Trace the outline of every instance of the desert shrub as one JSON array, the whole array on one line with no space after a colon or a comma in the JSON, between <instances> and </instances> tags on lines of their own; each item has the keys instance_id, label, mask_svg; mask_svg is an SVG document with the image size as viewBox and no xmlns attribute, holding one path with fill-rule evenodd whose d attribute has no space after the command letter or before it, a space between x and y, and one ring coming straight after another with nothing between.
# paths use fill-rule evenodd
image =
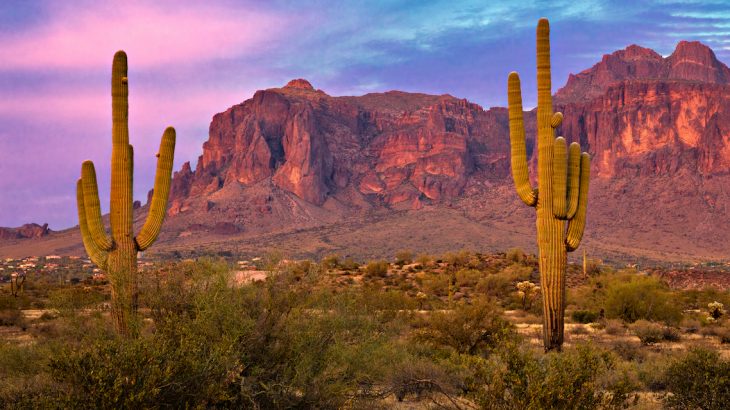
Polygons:
<instances>
[{"instance_id":1,"label":"desert shrub","mask_svg":"<svg viewBox=\"0 0 730 410\"><path fill-rule=\"evenodd\" d=\"M508 250L507 249L506 256L505 254L507 260L517 263L519 263L525 260L526 256L525 252L520 248L512 248Z\"/></svg>"},{"instance_id":2,"label":"desert shrub","mask_svg":"<svg viewBox=\"0 0 730 410\"><path fill-rule=\"evenodd\" d=\"M625 374L611 374L615 366L612 355L596 350L588 344L564 352L542 355L526 350L522 350L515 346L507 345L487 360L473 364L476 368L469 396L481 407L487 409L556 409L579 408L583 409L608 408L622 408L628 403L631 393L634 388Z\"/></svg>"},{"instance_id":3,"label":"desert shrub","mask_svg":"<svg viewBox=\"0 0 730 410\"><path fill-rule=\"evenodd\" d=\"M595 322L598 318L598 313L592 311L586 310L576 310L571 313L571 317L574 322L584 324Z\"/></svg>"},{"instance_id":4,"label":"desert shrub","mask_svg":"<svg viewBox=\"0 0 730 410\"><path fill-rule=\"evenodd\" d=\"M339 267L340 265L340 259L339 255L333 255L328 255L323 258L322 257L321 264L324 269L335 269Z\"/></svg>"},{"instance_id":5,"label":"desert shrub","mask_svg":"<svg viewBox=\"0 0 730 410\"><path fill-rule=\"evenodd\" d=\"M411 251L407 250L402 250L397 252L395 256L397 265L401 266L409 264L413 262L413 254Z\"/></svg>"},{"instance_id":6,"label":"desert shrub","mask_svg":"<svg viewBox=\"0 0 730 410\"><path fill-rule=\"evenodd\" d=\"M458 388L459 380L453 375L448 373L444 368L429 360L420 359L420 360L404 362L396 365L387 377L386 385L398 401L402 401L410 396L419 399L430 398L434 399L440 396L454 397L458 396L460 392Z\"/></svg>"},{"instance_id":7,"label":"desert shrub","mask_svg":"<svg viewBox=\"0 0 730 410\"><path fill-rule=\"evenodd\" d=\"M625 333L626 329L622 321L614 319L607 319L604 326L605 332L610 335L621 335Z\"/></svg>"},{"instance_id":8,"label":"desert shrub","mask_svg":"<svg viewBox=\"0 0 730 410\"><path fill-rule=\"evenodd\" d=\"M645 358L642 349L641 351L640 345L627 341L622 340L618 340L610 343L611 350L624 360L629 361L641 361Z\"/></svg>"},{"instance_id":9,"label":"desert shrub","mask_svg":"<svg viewBox=\"0 0 730 410\"><path fill-rule=\"evenodd\" d=\"M424 290L427 295L432 295L442 297L448 295L451 284L451 276L446 274L435 274L426 276L422 281L422 285Z\"/></svg>"},{"instance_id":10,"label":"desert shrub","mask_svg":"<svg viewBox=\"0 0 730 410\"><path fill-rule=\"evenodd\" d=\"M651 322L644 320L637 320L631 327L632 332L639 338L642 344L646 345L656 343L663 339L663 327L656 323Z\"/></svg>"},{"instance_id":11,"label":"desert shrub","mask_svg":"<svg viewBox=\"0 0 730 410\"><path fill-rule=\"evenodd\" d=\"M684 332L691 334L695 334L700 330L701 326L701 322L695 318L691 318L684 317L681 322L681 326Z\"/></svg>"},{"instance_id":12,"label":"desert shrub","mask_svg":"<svg viewBox=\"0 0 730 410\"><path fill-rule=\"evenodd\" d=\"M669 324L677 324L682 316L681 306L678 305L665 285L655 278L643 276L633 276L628 282L616 281L610 284L606 292L605 311L608 318L618 318L630 323L640 320L660 321Z\"/></svg>"},{"instance_id":13,"label":"desert shrub","mask_svg":"<svg viewBox=\"0 0 730 410\"><path fill-rule=\"evenodd\" d=\"M0 326L15 326L24 329L27 327L27 324L24 317L22 312L17 309L7 309L3 310L0 310Z\"/></svg>"},{"instance_id":14,"label":"desert shrub","mask_svg":"<svg viewBox=\"0 0 730 410\"><path fill-rule=\"evenodd\" d=\"M513 281L509 276L498 274L489 274L480 279L476 287L477 291L491 297L503 300L513 291L514 287Z\"/></svg>"},{"instance_id":15,"label":"desert shrub","mask_svg":"<svg viewBox=\"0 0 730 410\"><path fill-rule=\"evenodd\" d=\"M351 258L345 258L341 263L340 267L345 271L354 271L358 269L360 265Z\"/></svg>"},{"instance_id":16,"label":"desert shrub","mask_svg":"<svg viewBox=\"0 0 730 410\"><path fill-rule=\"evenodd\" d=\"M71 288L60 289L53 291L49 294L50 303L50 307L58 310L61 314L65 314L85 308L94 307L106 299L104 295L89 289L85 289L78 287L69 287Z\"/></svg>"},{"instance_id":17,"label":"desert shrub","mask_svg":"<svg viewBox=\"0 0 730 410\"><path fill-rule=\"evenodd\" d=\"M574 335L586 335L590 333L588 329L582 324L578 324L574 326L573 325L571 332Z\"/></svg>"},{"instance_id":18,"label":"desert shrub","mask_svg":"<svg viewBox=\"0 0 730 410\"><path fill-rule=\"evenodd\" d=\"M456 284L460 287L464 286L469 287L475 286L478 282L483 276L482 272L478 270L472 269L461 269L455 273L456 279Z\"/></svg>"},{"instance_id":19,"label":"desert shrub","mask_svg":"<svg viewBox=\"0 0 730 410\"><path fill-rule=\"evenodd\" d=\"M383 260L378 261L372 261L367 264L365 268L365 272L368 277L383 277L387 276L389 264Z\"/></svg>"},{"instance_id":20,"label":"desert shrub","mask_svg":"<svg viewBox=\"0 0 730 410\"><path fill-rule=\"evenodd\" d=\"M501 310L491 301L482 299L475 301L472 305L460 304L450 311L436 311L432 313L425 326L416 337L437 347L448 347L461 354L477 354L494 348L502 341L512 335L512 327L502 316Z\"/></svg>"},{"instance_id":21,"label":"desert shrub","mask_svg":"<svg viewBox=\"0 0 730 410\"><path fill-rule=\"evenodd\" d=\"M67 351L52 360L50 366L53 378L65 386L68 392L67 405L74 408L115 408L192 407L197 404L220 401L225 395L227 373L237 366L236 362L225 363L210 350L210 345L201 340L194 342L188 339L185 344L177 345L163 339L141 339L137 340L113 340L95 343L80 351ZM209 359L200 361L198 354Z\"/></svg>"},{"instance_id":22,"label":"desert shrub","mask_svg":"<svg viewBox=\"0 0 730 410\"><path fill-rule=\"evenodd\" d=\"M725 344L726 344L730 343L730 327L726 326L722 327L716 327L713 332L715 336L719 338L720 343Z\"/></svg>"},{"instance_id":23,"label":"desert shrub","mask_svg":"<svg viewBox=\"0 0 730 410\"><path fill-rule=\"evenodd\" d=\"M591 258L587 258L585 262L585 273L589 276L595 276L601 274L601 270L603 265L603 261L599 259Z\"/></svg>"},{"instance_id":24,"label":"desert shrub","mask_svg":"<svg viewBox=\"0 0 730 410\"><path fill-rule=\"evenodd\" d=\"M638 378L647 390L655 392L665 391L667 386L666 377L666 371L669 366L675 359L666 353L653 353L642 350L640 355L633 359L636 364Z\"/></svg>"},{"instance_id":25,"label":"desert shrub","mask_svg":"<svg viewBox=\"0 0 730 410\"><path fill-rule=\"evenodd\" d=\"M730 408L730 361L721 358L717 352L701 349L693 349L680 359L670 364L666 371L665 377L667 390L672 394L666 396L665 402L669 407L681 409L725 409Z\"/></svg>"},{"instance_id":26,"label":"desert shrub","mask_svg":"<svg viewBox=\"0 0 730 410\"><path fill-rule=\"evenodd\" d=\"M419 254L416 259L416 262L424 268L430 266L433 262L433 258L431 255L425 254Z\"/></svg>"},{"instance_id":27,"label":"desert shrub","mask_svg":"<svg viewBox=\"0 0 730 410\"><path fill-rule=\"evenodd\" d=\"M455 269L465 268L470 267L475 267L471 264L473 255L469 251L464 250L454 253L455 252L448 253L441 259L449 265Z\"/></svg>"},{"instance_id":28,"label":"desert shrub","mask_svg":"<svg viewBox=\"0 0 730 410\"><path fill-rule=\"evenodd\" d=\"M681 302L684 306L685 309L693 309L707 311L709 303L717 302L725 306L730 306L730 292L720 290L712 287L701 289L691 289L682 291L681 296Z\"/></svg>"},{"instance_id":29,"label":"desert shrub","mask_svg":"<svg viewBox=\"0 0 730 410\"><path fill-rule=\"evenodd\" d=\"M669 326L665 326L662 330L662 336L663 340L671 342L675 342L680 340L681 336L679 330L673 327Z\"/></svg>"}]
</instances>

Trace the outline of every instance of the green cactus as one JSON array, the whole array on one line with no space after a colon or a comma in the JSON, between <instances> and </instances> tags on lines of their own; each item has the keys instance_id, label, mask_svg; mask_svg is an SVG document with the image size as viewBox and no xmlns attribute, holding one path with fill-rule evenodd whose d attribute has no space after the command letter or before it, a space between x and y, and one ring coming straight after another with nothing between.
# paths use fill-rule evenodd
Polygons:
<instances>
[{"instance_id":1,"label":"green cactus","mask_svg":"<svg viewBox=\"0 0 730 410\"><path fill-rule=\"evenodd\" d=\"M137 302L137 253L150 247L159 234L165 216L170 186L176 135L174 128L168 127L163 134L158 156L154 189L148 216L139 234L135 237L133 233L133 148L129 143L127 57L123 51L118 51L114 57L112 71L112 108L113 120L112 139L113 143L112 156L110 214L111 236L107 234L103 225L94 164L86 160L82 165L82 175L77 184L77 199L79 222L84 246L89 257L100 268L106 271L112 287L112 314L117 332L124 336L134 336L137 332L136 320Z\"/></svg>"},{"instance_id":2,"label":"green cactus","mask_svg":"<svg viewBox=\"0 0 730 410\"><path fill-rule=\"evenodd\" d=\"M534 190L529 182L520 82L517 72L510 73L508 81L508 93L512 173L518 195L527 205L536 207L540 277L543 296L543 341L545 350L561 349L564 336L565 278L567 263L567 253L575 250L580 245L586 221L587 198L590 173L590 156L586 153L581 154L579 144L573 142L568 149L565 139L561 137L555 138L555 130L562 122L562 112L553 113L551 90L549 27L548 19L539 19L537 30L537 69L538 101L537 116L538 188Z\"/></svg>"}]
</instances>

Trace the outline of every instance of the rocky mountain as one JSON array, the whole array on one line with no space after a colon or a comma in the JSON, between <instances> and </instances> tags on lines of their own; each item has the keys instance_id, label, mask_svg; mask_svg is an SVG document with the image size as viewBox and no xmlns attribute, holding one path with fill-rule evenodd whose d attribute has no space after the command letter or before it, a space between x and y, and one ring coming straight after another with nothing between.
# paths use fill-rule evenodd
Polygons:
<instances>
[{"instance_id":1,"label":"rocky mountain","mask_svg":"<svg viewBox=\"0 0 730 410\"><path fill-rule=\"evenodd\" d=\"M297 79L280 88L257 91L253 97L212 117L209 134L194 170L189 162L174 174L169 215L157 251L185 250L257 253L274 247L295 255L339 253L363 258L390 255L400 248L437 252L462 248L502 250L515 245L534 250L534 212L522 205L514 192L509 167L509 138L507 108L485 108L460 98L393 91L353 97L335 97L313 87L307 80ZM605 56L597 65L569 77L566 85L555 93L555 106L566 118L558 131L570 141L577 141L593 156L588 221L583 245L591 255L624 260L642 258L657 260L730 259L730 69L720 62L709 48L697 42L680 42L669 58L635 45ZM529 156L534 164L535 112L526 113ZM140 219L146 211L146 205L137 211Z\"/></svg>"},{"instance_id":2,"label":"rocky mountain","mask_svg":"<svg viewBox=\"0 0 730 410\"><path fill-rule=\"evenodd\" d=\"M29 223L16 228L12 228L0 227L0 240L28 239L33 238L41 238L49 234L50 232L47 224L42 225L42 226L35 223Z\"/></svg>"}]
</instances>

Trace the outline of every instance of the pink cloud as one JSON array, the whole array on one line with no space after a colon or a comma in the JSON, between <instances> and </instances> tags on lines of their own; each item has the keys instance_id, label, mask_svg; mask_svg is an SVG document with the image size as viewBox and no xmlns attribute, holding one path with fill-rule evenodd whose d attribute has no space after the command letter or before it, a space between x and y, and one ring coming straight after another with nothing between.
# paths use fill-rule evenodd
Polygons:
<instances>
[{"instance_id":1,"label":"pink cloud","mask_svg":"<svg viewBox=\"0 0 730 410\"><path fill-rule=\"evenodd\" d=\"M121 5L117 3L98 2L87 8L53 9L49 21L4 37L0 53L0 69L61 69L90 68L109 65L114 51L124 49L130 56L130 64L141 68L156 67L168 64L185 64L208 60L243 56L263 51L264 47L284 32L289 23L286 17L256 10L251 7L244 8L226 7L199 2L184 5L169 3L165 8L157 3L126 2Z\"/></svg>"}]
</instances>

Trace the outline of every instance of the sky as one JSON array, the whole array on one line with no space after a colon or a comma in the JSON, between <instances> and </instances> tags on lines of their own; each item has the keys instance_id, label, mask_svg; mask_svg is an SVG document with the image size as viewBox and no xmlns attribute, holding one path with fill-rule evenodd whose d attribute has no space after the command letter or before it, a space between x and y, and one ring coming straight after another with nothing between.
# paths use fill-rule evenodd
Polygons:
<instances>
[{"instance_id":1,"label":"sky","mask_svg":"<svg viewBox=\"0 0 730 410\"><path fill-rule=\"evenodd\" d=\"M379 1L232 1L101 1L1 0L0 5L0 226L18 226L27 222L48 223L53 230L76 225L75 183L83 160L92 159L97 169L102 206L108 210L111 144L110 72L113 54L121 48L129 54L130 138L135 148L135 198L144 201L153 183L156 154L163 129L170 124L178 130L174 170L190 160L194 168L213 115L251 97L256 90L282 86L292 78L304 78L331 95L359 95L396 89L437 94L447 93L488 107L506 105L506 77L511 70L521 73L526 108L535 104L535 28L538 17L550 18L554 92L565 83L569 74L591 67L604 55L636 43L668 56L679 40L698 40L710 46L722 62L730 63L730 3L726 1L658 0L640 1L562 0L540 1L451 0Z\"/></svg>"}]
</instances>

